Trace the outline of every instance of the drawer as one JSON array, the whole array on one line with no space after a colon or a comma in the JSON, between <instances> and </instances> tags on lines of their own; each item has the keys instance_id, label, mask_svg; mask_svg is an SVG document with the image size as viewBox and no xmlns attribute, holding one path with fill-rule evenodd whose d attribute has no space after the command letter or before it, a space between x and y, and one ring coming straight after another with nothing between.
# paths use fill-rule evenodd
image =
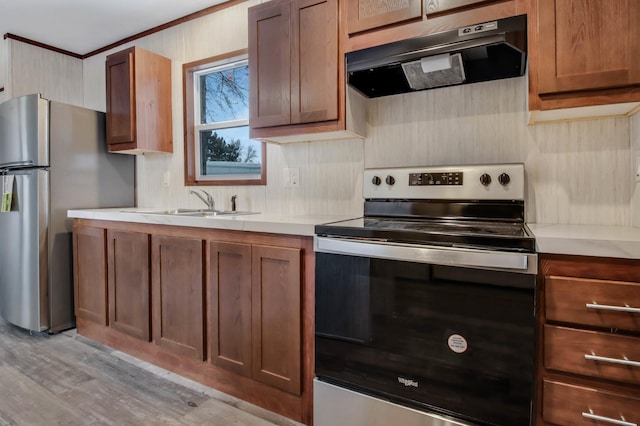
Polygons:
<instances>
[{"instance_id":1,"label":"drawer","mask_svg":"<svg viewBox=\"0 0 640 426\"><path fill-rule=\"evenodd\" d=\"M545 281L545 312L547 320L634 331L640 331L640 283L588 279L553 276L546 276Z\"/></svg>"},{"instance_id":2,"label":"drawer","mask_svg":"<svg viewBox=\"0 0 640 426\"><path fill-rule=\"evenodd\" d=\"M595 388L574 385L544 379L543 384L543 401L542 416L546 424L563 425L587 425L591 426L598 425L640 425L640 399L637 395L633 396L615 393Z\"/></svg>"},{"instance_id":3,"label":"drawer","mask_svg":"<svg viewBox=\"0 0 640 426\"><path fill-rule=\"evenodd\" d=\"M598 332L545 325L544 330L544 364L546 368L561 371L633 384L640 384L640 338ZM603 358L597 359L587 359L594 356Z\"/></svg>"}]
</instances>

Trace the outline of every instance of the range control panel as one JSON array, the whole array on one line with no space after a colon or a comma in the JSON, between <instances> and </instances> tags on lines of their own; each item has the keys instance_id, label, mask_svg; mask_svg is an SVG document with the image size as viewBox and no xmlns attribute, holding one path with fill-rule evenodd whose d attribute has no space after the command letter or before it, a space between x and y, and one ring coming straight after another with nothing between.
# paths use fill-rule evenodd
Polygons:
<instances>
[{"instance_id":1,"label":"range control panel","mask_svg":"<svg viewBox=\"0 0 640 426\"><path fill-rule=\"evenodd\" d=\"M509 163L505 164L456 165L365 169L363 179L363 195L365 199L405 200L411 199L504 200L524 200L524 186L525 180L524 167L523 163Z\"/></svg>"},{"instance_id":2,"label":"range control panel","mask_svg":"<svg viewBox=\"0 0 640 426\"><path fill-rule=\"evenodd\" d=\"M417 186L440 185L463 185L463 172L432 172L430 173L409 173L409 186Z\"/></svg>"}]
</instances>

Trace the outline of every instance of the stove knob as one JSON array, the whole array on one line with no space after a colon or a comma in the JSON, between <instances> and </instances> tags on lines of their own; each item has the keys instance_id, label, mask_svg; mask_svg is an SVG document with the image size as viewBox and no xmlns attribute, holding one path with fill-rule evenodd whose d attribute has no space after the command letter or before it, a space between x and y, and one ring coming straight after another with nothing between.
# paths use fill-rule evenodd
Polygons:
<instances>
[{"instance_id":1,"label":"stove knob","mask_svg":"<svg viewBox=\"0 0 640 426\"><path fill-rule=\"evenodd\" d=\"M492 180L490 175L486 173L485 173L480 176L480 181L483 186L488 186L491 182Z\"/></svg>"},{"instance_id":2,"label":"stove knob","mask_svg":"<svg viewBox=\"0 0 640 426\"><path fill-rule=\"evenodd\" d=\"M498 180L501 185L505 186L509 184L510 182L510 177L507 173L503 173L499 175Z\"/></svg>"},{"instance_id":3,"label":"stove knob","mask_svg":"<svg viewBox=\"0 0 640 426\"><path fill-rule=\"evenodd\" d=\"M385 182L389 185L394 185L395 183L395 178L393 176L389 175L388 175L385 180Z\"/></svg>"},{"instance_id":4,"label":"stove knob","mask_svg":"<svg viewBox=\"0 0 640 426\"><path fill-rule=\"evenodd\" d=\"M380 185L382 181L380 177L376 176L374 176L372 180L372 184L377 186Z\"/></svg>"}]
</instances>

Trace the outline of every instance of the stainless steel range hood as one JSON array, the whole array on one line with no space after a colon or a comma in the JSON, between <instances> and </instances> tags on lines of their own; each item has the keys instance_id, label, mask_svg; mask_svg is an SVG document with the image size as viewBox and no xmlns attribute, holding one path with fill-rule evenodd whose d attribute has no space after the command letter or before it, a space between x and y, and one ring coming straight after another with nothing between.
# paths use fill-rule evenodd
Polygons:
<instances>
[{"instance_id":1,"label":"stainless steel range hood","mask_svg":"<svg viewBox=\"0 0 640 426\"><path fill-rule=\"evenodd\" d=\"M512 17L478 24L421 37L409 39L361 50L347 53L346 58L348 83L366 96L372 98L441 87L522 76L525 72L527 46L526 15Z\"/></svg>"}]
</instances>

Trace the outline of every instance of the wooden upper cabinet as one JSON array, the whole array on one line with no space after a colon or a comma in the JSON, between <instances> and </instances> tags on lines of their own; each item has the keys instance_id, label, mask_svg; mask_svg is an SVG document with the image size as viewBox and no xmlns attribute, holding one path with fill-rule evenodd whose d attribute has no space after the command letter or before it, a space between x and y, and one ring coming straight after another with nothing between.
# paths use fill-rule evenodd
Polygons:
<instances>
[{"instance_id":1,"label":"wooden upper cabinet","mask_svg":"<svg viewBox=\"0 0 640 426\"><path fill-rule=\"evenodd\" d=\"M323 140L322 134L330 134L327 139L336 139L336 132L348 132L351 138L362 133L360 128L347 129L347 114L343 64L344 60L339 41L338 18L338 0L275 0L249 8L249 43L250 120L250 137L277 142L294 142L297 135L315 135L303 137L299 140Z\"/></svg>"},{"instance_id":2,"label":"wooden upper cabinet","mask_svg":"<svg viewBox=\"0 0 640 426\"><path fill-rule=\"evenodd\" d=\"M424 13L428 16L434 14L468 6L475 6L481 3L489 3L497 0L425 0L425 8Z\"/></svg>"},{"instance_id":3,"label":"wooden upper cabinet","mask_svg":"<svg viewBox=\"0 0 640 426\"><path fill-rule=\"evenodd\" d=\"M640 3L636 0L615 0L603 1L581 0L538 0L538 53L539 57L538 76L538 92L542 94L584 91L598 89L610 89L640 84Z\"/></svg>"},{"instance_id":4,"label":"wooden upper cabinet","mask_svg":"<svg viewBox=\"0 0 640 426\"><path fill-rule=\"evenodd\" d=\"M133 77L134 71L133 49L126 50L112 55L107 58L106 65L107 109L107 140L110 148L115 147L119 144L131 144L135 142L136 127L135 104L135 82Z\"/></svg>"},{"instance_id":5,"label":"wooden upper cabinet","mask_svg":"<svg viewBox=\"0 0 640 426\"><path fill-rule=\"evenodd\" d=\"M336 0L301 0L292 3L292 27L291 84L291 124L336 120L338 115L338 33L337 12L338 8Z\"/></svg>"},{"instance_id":6,"label":"wooden upper cabinet","mask_svg":"<svg viewBox=\"0 0 640 426\"><path fill-rule=\"evenodd\" d=\"M352 0L348 1L347 20L347 25L349 34L393 24L412 19L422 17L422 4L423 0ZM439 2L444 2L447 0L442 0Z\"/></svg>"},{"instance_id":7,"label":"wooden upper cabinet","mask_svg":"<svg viewBox=\"0 0 640 426\"><path fill-rule=\"evenodd\" d=\"M107 325L108 316L107 301L107 277L105 231L101 228L87 227L73 227L74 279L74 293L75 313L78 318L87 319L101 325Z\"/></svg>"},{"instance_id":8,"label":"wooden upper cabinet","mask_svg":"<svg viewBox=\"0 0 640 426\"><path fill-rule=\"evenodd\" d=\"M291 50L290 5L288 1L273 1L263 5L249 9L249 47L250 123L252 128L275 126L290 124L290 82L291 66L290 62Z\"/></svg>"},{"instance_id":9,"label":"wooden upper cabinet","mask_svg":"<svg viewBox=\"0 0 640 426\"><path fill-rule=\"evenodd\" d=\"M109 297L109 324L112 328L145 341L150 341L151 319L150 296L150 251L149 234L127 231L107 230L108 291Z\"/></svg>"},{"instance_id":10,"label":"wooden upper cabinet","mask_svg":"<svg viewBox=\"0 0 640 426\"><path fill-rule=\"evenodd\" d=\"M203 240L196 238L160 236L152 235L152 266L151 270L153 306L153 337L156 344L177 354L199 360L204 360L205 337L204 332L204 261Z\"/></svg>"},{"instance_id":11,"label":"wooden upper cabinet","mask_svg":"<svg viewBox=\"0 0 640 426\"><path fill-rule=\"evenodd\" d=\"M171 63L169 59L136 47L132 47L106 57L106 128L109 151L114 152L137 154L148 152L172 152L171 70Z\"/></svg>"}]
</instances>

